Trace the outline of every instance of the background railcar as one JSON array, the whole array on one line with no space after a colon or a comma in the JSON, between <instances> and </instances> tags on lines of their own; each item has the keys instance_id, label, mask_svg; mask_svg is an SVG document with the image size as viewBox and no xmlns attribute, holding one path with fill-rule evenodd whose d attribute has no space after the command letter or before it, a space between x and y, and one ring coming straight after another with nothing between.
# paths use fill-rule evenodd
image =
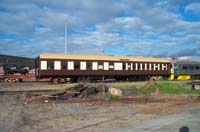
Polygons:
<instances>
[{"instance_id":1,"label":"background railcar","mask_svg":"<svg viewBox=\"0 0 200 132\"><path fill-rule=\"evenodd\" d=\"M104 56L82 55L72 55L50 54L41 54L37 59L37 64L39 69L37 75L38 78L52 78L52 81L59 81L63 82L69 80L90 79L88 80L97 79L109 79L111 78L119 80L145 79L147 79L152 76L159 76L168 77L170 74L170 61L166 59L156 58L129 57L123 56Z\"/></svg>"},{"instance_id":2,"label":"background railcar","mask_svg":"<svg viewBox=\"0 0 200 132\"><path fill-rule=\"evenodd\" d=\"M174 78L178 80L185 80L196 79L200 79L200 62L194 61L178 61L178 62L174 64Z\"/></svg>"}]
</instances>

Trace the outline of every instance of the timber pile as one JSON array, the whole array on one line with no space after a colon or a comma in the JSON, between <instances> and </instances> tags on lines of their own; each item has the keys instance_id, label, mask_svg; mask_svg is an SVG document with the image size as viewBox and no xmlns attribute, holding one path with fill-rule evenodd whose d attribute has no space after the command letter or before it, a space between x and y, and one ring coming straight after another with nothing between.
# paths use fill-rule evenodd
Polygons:
<instances>
[{"instance_id":1,"label":"timber pile","mask_svg":"<svg viewBox=\"0 0 200 132\"><path fill-rule=\"evenodd\" d=\"M78 97L81 98L87 98L91 96L96 95L99 93L103 93L108 92L108 88L107 86L103 84L98 86L99 87L94 87L88 84L85 84L81 83L77 85L76 85L73 87L64 92L58 93L59 94L54 94L51 96L49 96L49 99L60 100L64 100Z\"/></svg>"}]
</instances>

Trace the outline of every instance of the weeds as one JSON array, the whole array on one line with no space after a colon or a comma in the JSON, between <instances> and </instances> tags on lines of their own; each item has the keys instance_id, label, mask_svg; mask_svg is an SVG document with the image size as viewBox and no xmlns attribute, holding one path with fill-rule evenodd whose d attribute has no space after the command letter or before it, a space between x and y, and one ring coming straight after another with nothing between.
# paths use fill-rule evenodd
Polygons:
<instances>
[{"instance_id":1,"label":"weeds","mask_svg":"<svg viewBox=\"0 0 200 132\"><path fill-rule=\"evenodd\" d=\"M158 81L155 83L157 83L156 85L148 87L149 88L137 88L138 86L138 84L131 83L127 84L125 83L124 85L123 83L111 85L112 86L116 88L118 88L124 90L128 89L133 91L134 94L142 94L146 96L149 96L151 92L156 92L154 91L158 90L163 94L200 94L200 91L196 91L192 90L192 84L186 81ZM140 86L142 84L141 82ZM144 82L143 84L145 84Z\"/></svg>"},{"instance_id":2,"label":"weeds","mask_svg":"<svg viewBox=\"0 0 200 132\"><path fill-rule=\"evenodd\" d=\"M152 92L156 90L157 88L161 93L166 94L200 94L200 91L195 91L191 89L191 84L190 84L186 82L157 82L157 85L149 87L148 90Z\"/></svg>"},{"instance_id":3,"label":"weeds","mask_svg":"<svg viewBox=\"0 0 200 132\"><path fill-rule=\"evenodd\" d=\"M115 101L120 99L120 97L118 96L111 95L110 93L106 93L104 96L104 99L108 101Z\"/></svg>"}]
</instances>

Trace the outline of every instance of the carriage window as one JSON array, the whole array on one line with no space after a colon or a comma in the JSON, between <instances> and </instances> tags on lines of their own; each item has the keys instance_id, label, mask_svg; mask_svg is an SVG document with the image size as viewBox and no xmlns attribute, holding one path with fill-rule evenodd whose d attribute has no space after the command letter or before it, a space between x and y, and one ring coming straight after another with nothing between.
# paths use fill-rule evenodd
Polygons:
<instances>
[{"instance_id":1,"label":"carriage window","mask_svg":"<svg viewBox=\"0 0 200 132\"><path fill-rule=\"evenodd\" d=\"M123 66L122 67L122 63L115 62L114 65L114 70L122 70Z\"/></svg>"},{"instance_id":2,"label":"carriage window","mask_svg":"<svg viewBox=\"0 0 200 132\"><path fill-rule=\"evenodd\" d=\"M143 63L140 63L140 70L143 70Z\"/></svg>"},{"instance_id":3,"label":"carriage window","mask_svg":"<svg viewBox=\"0 0 200 132\"><path fill-rule=\"evenodd\" d=\"M133 63L124 63L123 69L128 70L133 70Z\"/></svg>"},{"instance_id":4,"label":"carriage window","mask_svg":"<svg viewBox=\"0 0 200 132\"><path fill-rule=\"evenodd\" d=\"M92 62L92 69L94 70L98 70L98 62Z\"/></svg>"},{"instance_id":5,"label":"carriage window","mask_svg":"<svg viewBox=\"0 0 200 132\"><path fill-rule=\"evenodd\" d=\"M98 69L103 69L103 65L98 65Z\"/></svg>"},{"instance_id":6,"label":"carriage window","mask_svg":"<svg viewBox=\"0 0 200 132\"><path fill-rule=\"evenodd\" d=\"M183 70L187 70L187 66L183 66Z\"/></svg>"},{"instance_id":7,"label":"carriage window","mask_svg":"<svg viewBox=\"0 0 200 132\"><path fill-rule=\"evenodd\" d=\"M41 70L47 70L47 61L41 61Z\"/></svg>"},{"instance_id":8,"label":"carriage window","mask_svg":"<svg viewBox=\"0 0 200 132\"><path fill-rule=\"evenodd\" d=\"M60 70L61 68L61 61L54 61L54 70Z\"/></svg>"},{"instance_id":9,"label":"carriage window","mask_svg":"<svg viewBox=\"0 0 200 132\"><path fill-rule=\"evenodd\" d=\"M82 70L86 70L86 62L80 62L80 69Z\"/></svg>"},{"instance_id":10,"label":"carriage window","mask_svg":"<svg viewBox=\"0 0 200 132\"><path fill-rule=\"evenodd\" d=\"M68 67L68 70L74 70L74 62L72 61L68 61L68 65L67 63Z\"/></svg>"},{"instance_id":11,"label":"carriage window","mask_svg":"<svg viewBox=\"0 0 200 132\"><path fill-rule=\"evenodd\" d=\"M135 63L135 70L138 70L138 65L139 64Z\"/></svg>"},{"instance_id":12,"label":"carriage window","mask_svg":"<svg viewBox=\"0 0 200 132\"><path fill-rule=\"evenodd\" d=\"M199 70L200 68L199 66L195 66L195 70Z\"/></svg>"},{"instance_id":13,"label":"carriage window","mask_svg":"<svg viewBox=\"0 0 200 132\"><path fill-rule=\"evenodd\" d=\"M152 64L150 62L149 65L148 69L151 70L152 70Z\"/></svg>"},{"instance_id":14,"label":"carriage window","mask_svg":"<svg viewBox=\"0 0 200 132\"><path fill-rule=\"evenodd\" d=\"M167 70L168 64L162 64L162 70Z\"/></svg>"},{"instance_id":15,"label":"carriage window","mask_svg":"<svg viewBox=\"0 0 200 132\"><path fill-rule=\"evenodd\" d=\"M159 70L159 66L161 65L158 64L154 64L153 67L154 70Z\"/></svg>"},{"instance_id":16,"label":"carriage window","mask_svg":"<svg viewBox=\"0 0 200 132\"><path fill-rule=\"evenodd\" d=\"M104 70L109 70L109 63L108 62L104 62Z\"/></svg>"}]
</instances>

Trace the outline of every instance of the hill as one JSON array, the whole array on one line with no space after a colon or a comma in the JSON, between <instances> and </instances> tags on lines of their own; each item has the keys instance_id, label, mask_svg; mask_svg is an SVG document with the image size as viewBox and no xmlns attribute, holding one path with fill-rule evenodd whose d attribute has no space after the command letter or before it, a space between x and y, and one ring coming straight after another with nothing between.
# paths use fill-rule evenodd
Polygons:
<instances>
[{"instance_id":1,"label":"hill","mask_svg":"<svg viewBox=\"0 0 200 132\"><path fill-rule=\"evenodd\" d=\"M31 58L21 57L17 56L5 55L1 55L0 53L0 66L3 66L4 69L8 69L12 67L17 67L15 68L19 69L26 67L29 67L31 69L35 67L35 59Z\"/></svg>"}]
</instances>

